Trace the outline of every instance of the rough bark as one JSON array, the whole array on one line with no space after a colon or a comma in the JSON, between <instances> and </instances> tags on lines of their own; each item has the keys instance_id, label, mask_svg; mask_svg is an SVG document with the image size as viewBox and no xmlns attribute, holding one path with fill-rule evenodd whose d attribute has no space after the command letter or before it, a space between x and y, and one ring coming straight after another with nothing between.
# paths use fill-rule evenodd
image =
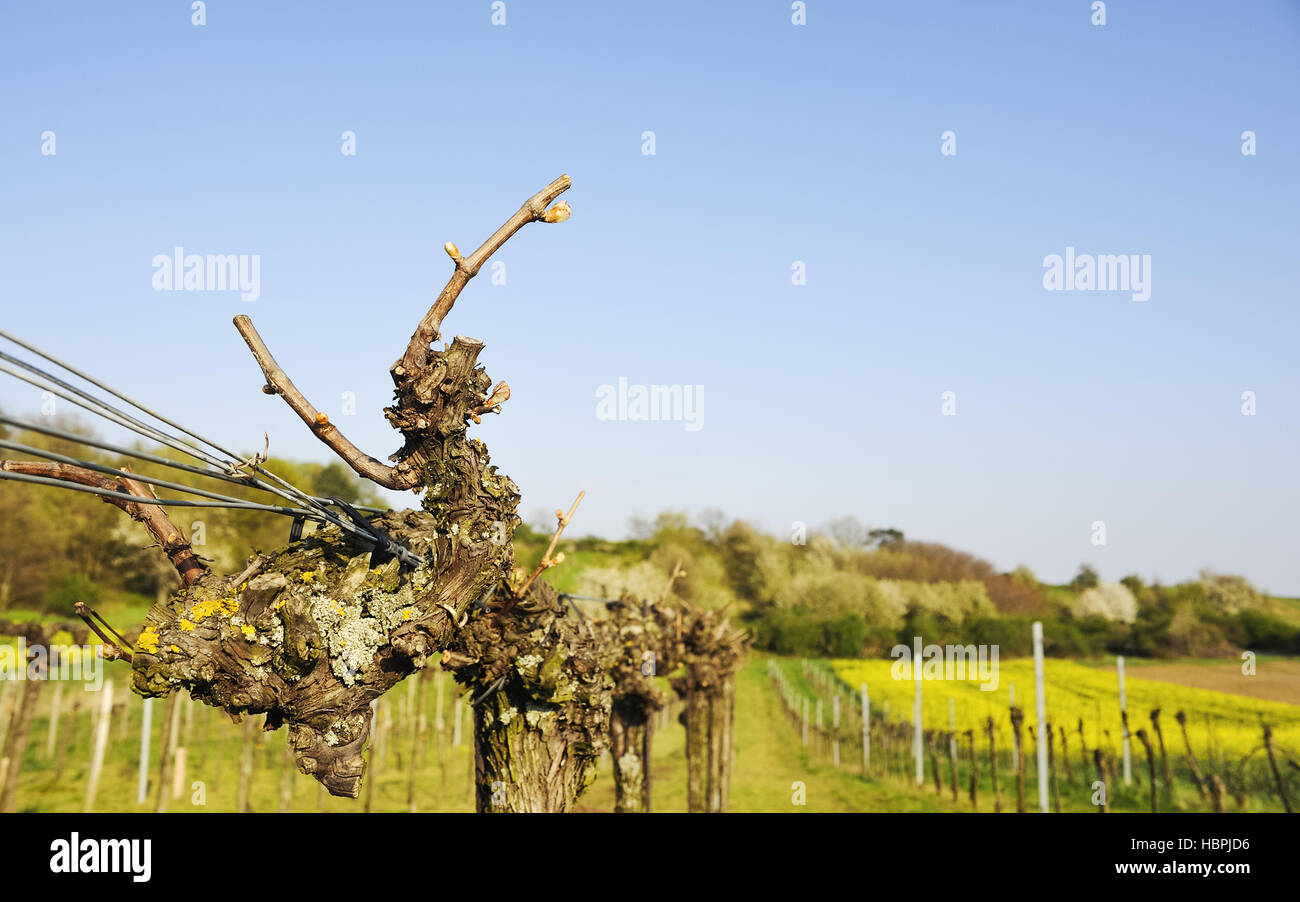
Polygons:
<instances>
[{"instance_id":1,"label":"rough bark","mask_svg":"<svg viewBox=\"0 0 1300 902\"><path fill-rule=\"evenodd\" d=\"M734 677L751 640L747 634L734 628L721 611L684 608L674 626L685 673L671 680L674 691L686 702L682 718L687 732L688 810L718 812L723 808L724 788L730 780L730 725L733 715Z\"/></svg>"},{"instance_id":2,"label":"rough bark","mask_svg":"<svg viewBox=\"0 0 1300 902\"><path fill-rule=\"evenodd\" d=\"M675 630L677 612L660 604L644 606L631 598L609 606L609 618L600 625L611 651L612 706L610 728L610 745L615 786L615 811L621 813L649 812L651 805L650 747L654 717L665 708L666 698L654 680L658 674L671 672L679 666L681 653Z\"/></svg>"},{"instance_id":3,"label":"rough bark","mask_svg":"<svg viewBox=\"0 0 1300 902\"><path fill-rule=\"evenodd\" d=\"M423 561L418 566L333 525L272 552L238 576L219 576L204 569L159 505L112 500L147 526L181 573L183 588L151 609L132 656L134 690L149 698L188 688L194 698L239 717L265 713L266 730L285 726L299 770L312 775L334 795L358 797L365 767L362 753L372 724L370 702L437 657L477 599L501 583L513 566L512 539L519 496L515 483L492 467L484 444L467 436L467 427L510 397L505 382L495 388L478 360L484 342L460 336L438 349L442 322L465 285L504 242L529 222L562 222L570 216L567 204L549 205L571 185L564 175L533 196L468 258L448 243L454 273L391 370L395 401L383 412L404 439L391 468L362 453L310 404L275 361L247 317L236 317L236 325L263 371L266 394L280 394L319 437L359 474L387 487L424 491L421 511L389 512L372 523ZM5 461L5 469L82 481L149 500L153 493L142 484L77 469L55 474L45 464Z\"/></svg>"},{"instance_id":4,"label":"rough bark","mask_svg":"<svg viewBox=\"0 0 1300 902\"><path fill-rule=\"evenodd\" d=\"M476 609L443 656L443 664L473 697L476 765L475 795L478 812L562 812L571 810L573 803L595 778L597 761L607 746L612 701L608 645L598 637L590 622L577 619L547 582L535 580L524 597L503 610L486 612ZM511 590L504 582L498 590L508 597Z\"/></svg>"}]
</instances>

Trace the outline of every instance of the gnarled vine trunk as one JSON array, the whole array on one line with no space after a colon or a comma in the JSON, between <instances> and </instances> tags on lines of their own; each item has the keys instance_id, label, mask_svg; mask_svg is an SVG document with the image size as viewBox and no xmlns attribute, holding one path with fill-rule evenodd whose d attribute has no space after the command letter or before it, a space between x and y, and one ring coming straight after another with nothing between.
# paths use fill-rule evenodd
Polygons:
<instances>
[{"instance_id":1,"label":"gnarled vine trunk","mask_svg":"<svg viewBox=\"0 0 1300 902\"><path fill-rule=\"evenodd\" d=\"M676 611L661 605L645 605L630 599L625 599L609 607L610 618L602 624L612 651L613 710L611 714L610 737L615 789L615 811L622 813L647 813L651 806L651 745L655 715L665 707L666 699L654 681L657 674L670 672L680 666L681 648L676 635Z\"/></svg>"},{"instance_id":2,"label":"gnarled vine trunk","mask_svg":"<svg viewBox=\"0 0 1300 902\"><path fill-rule=\"evenodd\" d=\"M144 524L181 574L182 589L151 608L131 654L134 691L151 698L181 690L238 718L264 713L266 730L286 726L298 768L319 780L334 796L359 796L374 699L431 661L457 634L475 601L503 583L513 568L512 540L519 496L515 483L492 467L483 442L467 437L467 426L509 399L509 386L493 384L478 361L484 343L461 335L439 350L432 346L459 293L492 254L526 223L567 220L568 204L549 205L571 185L563 175L530 199L472 254L464 257L453 243L445 248L456 269L391 369L396 401L384 413L404 439L391 467L361 452L302 394L276 362L246 316L234 320L267 380L263 392L281 396L312 431L359 474L387 488L423 491L422 510L385 513L368 524L357 524L354 510L311 535L256 559L238 576L220 576L207 570L149 489L120 472L56 463L3 461L3 470L31 480L82 483ZM272 477L259 458L228 462L229 476ZM576 637L570 637L575 660L559 666L575 676L589 663ZM560 749L578 780L586 753ZM557 685L545 705L568 705ZM598 699L589 716L605 727ZM581 692L600 695L584 674ZM518 696L508 691L494 705ZM524 689L540 694L540 682Z\"/></svg>"},{"instance_id":3,"label":"gnarled vine trunk","mask_svg":"<svg viewBox=\"0 0 1300 902\"><path fill-rule=\"evenodd\" d=\"M518 603L504 605L498 611L479 610L466 622L443 657L443 663L469 691L474 701L475 779L476 808L481 812L566 812L595 778L597 761L606 747L611 705L610 650L591 623L567 615L567 607L549 584L538 579Z\"/></svg>"},{"instance_id":4,"label":"gnarled vine trunk","mask_svg":"<svg viewBox=\"0 0 1300 902\"><path fill-rule=\"evenodd\" d=\"M695 812L721 812L728 802L732 756L732 735L734 720L735 675L749 643L749 636L735 629L719 612L708 610L691 610L684 613L680 629L685 674L673 680L674 690L686 701L682 718L686 731L688 783L688 810Z\"/></svg>"}]
</instances>

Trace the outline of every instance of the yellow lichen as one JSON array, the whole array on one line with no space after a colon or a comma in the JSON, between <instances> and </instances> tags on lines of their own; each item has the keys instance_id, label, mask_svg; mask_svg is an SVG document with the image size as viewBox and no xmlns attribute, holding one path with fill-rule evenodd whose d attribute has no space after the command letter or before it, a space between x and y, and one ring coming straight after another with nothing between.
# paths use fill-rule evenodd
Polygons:
<instances>
[{"instance_id":1,"label":"yellow lichen","mask_svg":"<svg viewBox=\"0 0 1300 902\"><path fill-rule=\"evenodd\" d=\"M195 628L195 624L189 620L182 618L179 622L180 629L183 631L191 631Z\"/></svg>"},{"instance_id":2,"label":"yellow lichen","mask_svg":"<svg viewBox=\"0 0 1300 902\"><path fill-rule=\"evenodd\" d=\"M230 616L236 613L238 609L238 600L235 596L228 598L218 598L206 599L195 602L187 612L191 619L198 621L214 615L225 616Z\"/></svg>"},{"instance_id":3,"label":"yellow lichen","mask_svg":"<svg viewBox=\"0 0 1300 902\"><path fill-rule=\"evenodd\" d=\"M140 634L137 640L137 646L142 650L148 653L153 654L157 652L159 638L155 628L151 626L147 626Z\"/></svg>"}]
</instances>

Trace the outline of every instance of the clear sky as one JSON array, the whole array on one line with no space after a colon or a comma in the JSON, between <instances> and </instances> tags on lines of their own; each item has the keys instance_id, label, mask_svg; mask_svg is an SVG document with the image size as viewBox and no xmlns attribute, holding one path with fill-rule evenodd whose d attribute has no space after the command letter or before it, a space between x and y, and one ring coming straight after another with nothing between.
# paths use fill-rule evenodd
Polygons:
<instances>
[{"instance_id":1,"label":"clear sky","mask_svg":"<svg viewBox=\"0 0 1300 902\"><path fill-rule=\"evenodd\" d=\"M399 443L379 413L392 391L387 371L450 271L444 240L472 250L529 195L564 171L573 177L569 223L528 226L501 251L506 284L492 285L487 270L465 290L445 329L485 340L488 374L512 384L513 400L476 430L522 490L526 517L589 491L574 530L622 536L631 515L716 507L778 533L848 514L1062 581L1088 560L1106 577L1189 578L1202 566L1242 573L1275 594L1300 594L1296 265L1300 151L1300 3L1111 2L1097 27L1088 0L922 3L808 1L804 27L786 2L615 3L508 0L505 26L492 26L489 1L395 4L212 2L195 27L189 3L4 3L0 21L0 324L229 444L251 450L269 430L272 455L329 458L281 401L261 394L258 370L229 320L245 312L301 389L371 455L386 457ZM248 303L231 291L155 292L153 258L180 246L188 253L260 255L260 298ZM1080 254L1150 254L1151 298L1135 303L1125 291L1045 291L1043 259L1070 246ZM704 386L701 424L598 419L597 391L623 377L632 385ZM0 379L0 408L36 415L38 392ZM356 393L357 415L341 414L343 392ZM1106 523L1106 546L1092 544L1094 521ZM943 132L956 133L956 155L942 154ZM1243 131L1255 132L1255 155L1242 155ZM1244 391L1255 392L1256 415L1242 415ZM342 132L355 132L355 156L342 153ZM795 260L806 266L806 285L791 284ZM957 415L940 410L950 390Z\"/></svg>"}]
</instances>

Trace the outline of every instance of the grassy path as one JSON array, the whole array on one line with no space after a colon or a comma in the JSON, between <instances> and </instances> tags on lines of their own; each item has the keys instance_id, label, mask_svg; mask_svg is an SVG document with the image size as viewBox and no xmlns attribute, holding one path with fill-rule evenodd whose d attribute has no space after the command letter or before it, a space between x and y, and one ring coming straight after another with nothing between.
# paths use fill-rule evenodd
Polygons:
<instances>
[{"instance_id":1,"label":"grassy path","mask_svg":"<svg viewBox=\"0 0 1300 902\"><path fill-rule=\"evenodd\" d=\"M936 797L933 792L916 792L892 781L866 780L848 761L840 769L812 758L802 746L799 735L782 714L779 701L766 676L766 660L750 660L738 675L735 729L735 755L730 812L899 812L960 810ZM686 810L684 731L675 723L655 737L652 806L658 812L682 812ZM596 783L578 803L578 811L611 811L613 807L613 786L606 759ZM795 782L804 783L806 805L799 806L792 803Z\"/></svg>"}]
</instances>

